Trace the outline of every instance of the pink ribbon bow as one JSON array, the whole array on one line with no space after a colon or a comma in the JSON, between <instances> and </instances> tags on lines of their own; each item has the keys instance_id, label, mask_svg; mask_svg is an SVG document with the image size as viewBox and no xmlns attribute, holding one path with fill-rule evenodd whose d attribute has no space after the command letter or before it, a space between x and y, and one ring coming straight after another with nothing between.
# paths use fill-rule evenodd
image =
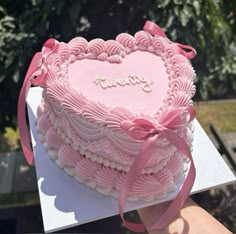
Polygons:
<instances>
[{"instance_id":1,"label":"pink ribbon bow","mask_svg":"<svg viewBox=\"0 0 236 234\"><path fill-rule=\"evenodd\" d=\"M168 208L162 215L158 221L150 227L150 230L159 229L163 229L176 215L181 208L189 194L193 185L195 178L195 173L196 175L194 164L189 147L185 141L177 134L175 130L185 127L194 119L195 113L192 107L185 108L187 109L179 108L170 111L156 126L147 120L141 119L122 121L120 126L127 134L136 140L144 140L144 143L140 153L136 158L128 173L124 183L121 189L119 200L119 211L124 224L130 229L137 232L143 232L144 228L143 224L132 223L124 219L124 205L130 190L138 178L150 158L151 157L155 142L159 136L164 137L182 153L190 159L191 163L190 168L182 187L175 199Z\"/></svg>"}]
</instances>

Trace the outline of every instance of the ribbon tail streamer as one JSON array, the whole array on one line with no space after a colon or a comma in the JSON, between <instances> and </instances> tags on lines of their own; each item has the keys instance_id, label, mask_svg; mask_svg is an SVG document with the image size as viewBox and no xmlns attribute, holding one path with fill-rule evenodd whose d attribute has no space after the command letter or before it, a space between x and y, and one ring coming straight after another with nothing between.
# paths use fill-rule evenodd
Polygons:
<instances>
[{"instance_id":1,"label":"ribbon tail streamer","mask_svg":"<svg viewBox=\"0 0 236 234\"><path fill-rule=\"evenodd\" d=\"M191 163L190 166L189 171L181 188L176 197L172 202L165 212L162 214L158 221L151 226L149 231L154 230L159 230L163 229L174 219L177 214L177 213L182 207L185 201L189 195L191 191L193 184L195 180L196 172L192 156L188 146L186 142L176 133L168 129L166 129L162 131L162 133L178 150L188 157Z\"/></svg>"},{"instance_id":2,"label":"ribbon tail streamer","mask_svg":"<svg viewBox=\"0 0 236 234\"><path fill-rule=\"evenodd\" d=\"M34 74L37 70L39 67L38 63L41 58L41 52L39 52L34 55L26 75L19 97L17 115L18 119L18 123L20 139L23 152L27 161L30 165L34 165L34 158L30 142L31 142L30 137L29 130L27 124L25 107L26 109L26 100L29 89L31 85L31 80Z\"/></svg>"},{"instance_id":3,"label":"ribbon tail streamer","mask_svg":"<svg viewBox=\"0 0 236 234\"><path fill-rule=\"evenodd\" d=\"M145 228L143 224L139 224L130 222L124 219L124 208L125 202L128 196L129 191L136 181L141 173L142 169L143 169L150 158L151 157L154 146L154 144L158 136L154 135L155 136L150 137L145 141L142 149L140 153L136 158L132 166L131 167L129 172L121 189L119 200L119 210L122 220L127 227L131 230L137 232L144 232Z\"/></svg>"}]
</instances>

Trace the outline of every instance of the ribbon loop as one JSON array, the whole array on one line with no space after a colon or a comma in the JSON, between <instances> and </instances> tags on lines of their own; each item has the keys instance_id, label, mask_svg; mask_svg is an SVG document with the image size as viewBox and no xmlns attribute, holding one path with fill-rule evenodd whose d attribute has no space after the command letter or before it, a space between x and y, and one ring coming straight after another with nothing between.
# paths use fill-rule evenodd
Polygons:
<instances>
[{"instance_id":1,"label":"ribbon loop","mask_svg":"<svg viewBox=\"0 0 236 234\"><path fill-rule=\"evenodd\" d=\"M56 49L57 45L58 45L58 41L53 38L51 38L47 40L44 44L42 50L42 54L45 55L49 53L55 49Z\"/></svg>"},{"instance_id":2,"label":"ribbon loop","mask_svg":"<svg viewBox=\"0 0 236 234\"><path fill-rule=\"evenodd\" d=\"M143 29L149 33L153 35L158 35L164 37L166 37L166 35L164 31L156 24L150 21L146 21L144 26Z\"/></svg>"},{"instance_id":3,"label":"ribbon loop","mask_svg":"<svg viewBox=\"0 0 236 234\"><path fill-rule=\"evenodd\" d=\"M191 59L195 57L197 53L196 54L196 50L192 47L190 46L177 43L176 43L180 49L180 53L187 57L189 59ZM186 50L187 48L187 52Z\"/></svg>"},{"instance_id":4,"label":"ribbon loop","mask_svg":"<svg viewBox=\"0 0 236 234\"><path fill-rule=\"evenodd\" d=\"M153 35L157 35L159 36L166 37L166 35L164 31L156 24L150 21L146 21L144 26L143 29L149 33ZM176 43L174 42L179 48L180 53L187 57L189 59L191 59L195 57L196 55L196 50L192 47L187 45L179 44L181 43ZM186 50L187 48L187 52Z\"/></svg>"}]
</instances>

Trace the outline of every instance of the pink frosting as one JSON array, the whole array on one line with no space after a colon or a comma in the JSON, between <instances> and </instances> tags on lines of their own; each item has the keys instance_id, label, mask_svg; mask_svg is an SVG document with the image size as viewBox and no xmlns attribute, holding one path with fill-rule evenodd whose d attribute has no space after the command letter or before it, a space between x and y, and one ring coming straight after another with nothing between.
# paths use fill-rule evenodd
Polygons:
<instances>
[{"instance_id":1,"label":"pink frosting","mask_svg":"<svg viewBox=\"0 0 236 234\"><path fill-rule=\"evenodd\" d=\"M99 54L98 57L99 60L103 61L107 60L108 56L107 53L104 52L104 53Z\"/></svg>"},{"instance_id":2,"label":"pink frosting","mask_svg":"<svg viewBox=\"0 0 236 234\"><path fill-rule=\"evenodd\" d=\"M168 190L168 188L172 188L174 184L173 177L172 173L168 170L165 168L162 169L164 170L161 170L155 174L153 175L156 179L163 187L164 189Z\"/></svg>"},{"instance_id":3,"label":"pink frosting","mask_svg":"<svg viewBox=\"0 0 236 234\"><path fill-rule=\"evenodd\" d=\"M106 104L106 106L123 106L129 109L133 112L150 113L154 114L162 104L162 99L157 97L165 97L168 89L168 80L164 65L160 57L158 57L150 53L139 51L132 53L124 58L122 63L117 66L117 64L112 64L123 57L116 55L117 57L111 56L109 61L112 63L105 63L98 60L88 60L78 61L72 64L69 68L69 81L72 87L76 87L75 89L80 93L83 89L83 94L90 99L102 103ZM135 75L145 79L145 83L141 83L138 79L133 85L130 81L129 85L121 86L116 83L116 87L110 88L108 87L104 89L101 83L95 83L97 79L105 79L105 85L111 79L116 81L121 79L127 81L131 75ZM144 91L143 88L145 84L150 83L150 92ZM155 103L155 105L146 105L147 101L149 103ZM85 76L87 82L81 82ZM111 94L113 98L108 98ZM78 70L81 72L78 74ZM110 60L114 59L114 61Z\"/></svg>"},{"instance_id":4,"label":"pink frosting","mask_svg":"<svg viewBox=\"0 0 236 234\"><path fill-rule=\"evenodd\" d=\"M172 58L172 57L180 52L180 48L175 44L169 44L169 45L165 47L165 54L167 58Z\"/></svg>"},{"instance_id":5,"label":"pink frosting","mask_svg":"<svg viewBox=\"0 0 236 234\"><path fill-rule=\"evenodd\" d=\"M109 55L107 56L115 55L119 55L122 49L123 49L121 44L113 40L109 40L105 42L106 50L107 54Z\"/></svg>"},{"instance_id":6,"label":"pink frosting","mask_svg":"<svg viewBox=\"0 0 236 234\"><path fill-rule=\"evenodd\" d=\"M82 156L77 152L70 147L71 146L67 144L63 144L59 149L58 153L58 157L60 161L61 161L63 165L69 166L71 167L75 165L78 160L82 160Z\"/></svg>"},{"instance_id":7,"label":"pink frosting","mask_svg":"<svg viewBox=\"0 0 236 234\"><path fill-rule=\"evenodd\" d=\"M126 173L122 172L120 172L116 178L115 181L115 185L114 186L116 190L120 191L126 177Z\"/></svg>"},{"instance_id":8,"label":"pink frosting","mask_svg":"<svg viewBox=\"0 0 236 234\"><path fill-rule=\"evenodd\" d=\"M39 131L45 134L46 134L49 129L51 126L51 125L48 119L47 115L43 115L38 119L37 126Z\"/></svg>"},{"instance_id":9,"label":"pink frosting","mask_svg":"<svg viewBox=\"0 0 236 234\"><path fill-rule=\"evenodd\" d=\"M96 172L95 179L97 185L107 188L112 188L114 185L115 179L117 176L117 175L119 172L115 170L108 167L102 167L101 169Z\"/></svg>"},{"instance_id":10,"label":"pink frosting","mask_svg":"<svg viewBox=\"0 0 236 234\"><path fill-rule=\"evenodd\" d=\"M64 144L63 143L63 140L61 138L52 126L47 132L46 135L46 141L48 146L56 149L60 147L60 145Z\"/></svg>"},{"instance_id":11,"label":"pink frosting","mask_svg":"<svg viewBox=\"0 0 236 234\"><path fill-rule=\"evenodd\" d=\"M138 45L143 45L141 46L147 47L151 45L152 41L152 36L148 33L144 31L140 31L138 32L137 32L134 36L136 40Z\"/></svg>"},{"instance_id":12,"label":"pink frosting","mask_svg":"<svg viewBox=\"0 0 236 234\"><path fill-rule=\"evenodd\" d=\"M86 52L88 43L86 39L81 37L77 37L73 39L68 43L71 53L75 55L79 55L80 53L84 53Z\"/></svg>"},{"instance_id":13,"label":"pink frosting","mask_svg":"<svg viewBox=\"0 0 236 234\"><path fill-rule=\"evenodd\" d=\"M129 34L125 33L123 33L119 34L116 38L116 42L117 41L124 46L130 48L131 50L135 48L136 44L136 41L134 37Z\"/></svg>"},{"instance_id":14,"label":"pink frosting","mask_svg":"<svg viewBox=\"0 0 236 234\"><path fill-rule=\"evenodd\" d=\"M152 43L153 47L156 49L156 53L159 55L165 51L165 49L168 45L169 44L167 39L166 38L155 35L153 38Z\"/></svg>"},{"instance_id":15,"label":"pink frosting","mask_svg":"<svg viewBox=\"0 0 236 234\"><path fill-rule=\"evenodd\" d=\"M143 175L139 177L139 178L131 189L130 193L131 197L133 195L147 199L163 195L165 192L165 187L161 184L151 175Z\"/></svg>"},{"instance_id":16,"label":"pink frosting","mask_svg":"<svg viewBox=\"0 0 236 234\"><path fill-rule=\"evenodd\" d=\"M43 102L41 102L37 109L37 117L39 117L44 113L45 109L45 103Z\"/></svg>"},{"instance_id":17,"label":"pink frosting","mask_svg":"<svg viewBox=\"0 0 236 234\"><path fill-rule=\"evenodd\" d=\"M92 53L93 54L98 55L104 52L105 52L105 41L101 39L95 39L91 41L88 44L88 53Z\"/></svg>"},{"instance_id":18,"label":"pink frosting","mask_svg":"<svg viewBox=\"0 0 236 234\"><path fill-rule=\"evenodd\" d=\"M68 58L70 54L68 45L65 43L61 43L58 49L58 53L61 59L61 61L65 61L67 58L68 60Z\"/></svg>"},{"instance_id":19,"label":"pink frosting","mask_svg":"<svg viewBox=\"0 0 236 234\"><path fill-rule=\"evenodd\" d=\"M93 179L96 173L96 171L100 169L102 167L99 164L88 159L84 159L77 161L75 165L75 171L76 175L80 176L82 178L89 180L89 179Z\"/></svg>"},{"instance_id":20,"label":"pink frosting","mask_svg":"<svg viewBox=\"0 0 236 234\"><path fill-rule=\"evenodd\" d=\"M166 168L170 171L173 176L179 175L178 174L183 172L183 158L178 156L178 154L175 154L168 162L166 166Z\"/></svg>"},{"instance_id":21,"label":"pink frosting","mask_svg":"<svg viewBox=\"0 0 236 234\"><path fill-rule=\"evenodd\" d=\"M43 81L45 106L39 107L38 112L39 118L38 127L42 133L46 135L46 142L48 146L58 150L58 157L62 164L73 167L76 175L86 180L94 180L98 186L120 190L126 176L126 172L133 163L134 159L141 151L144 141L135 139L126 134L121 128L121 122L125 120L145 119L154 124L160 122L172 109L192 106L192 97L195 92L194 80L195 74L190 62L185 56L179 44L173 43L164 36L152 35L145 31L139 31L133 36L126 33L119 34L115 40L109 40L95 39L89 42L85 39L80 37L74 38L67 44L58 42L57 48L46 56L43 71L45 75ZM131 194L147 199L165 194L167 190L174 187L173 178L183 172L183 155L176 152L176 148L162 136L158 136L151 156L139 179L132 189ZM191 126L187 126L183 129L175 131L190 145L192 141L192 135ZM85 154L86 158L81 158L79 152ZM48 115L48 119L44 116Z\"/></svg>"}]
</instances>

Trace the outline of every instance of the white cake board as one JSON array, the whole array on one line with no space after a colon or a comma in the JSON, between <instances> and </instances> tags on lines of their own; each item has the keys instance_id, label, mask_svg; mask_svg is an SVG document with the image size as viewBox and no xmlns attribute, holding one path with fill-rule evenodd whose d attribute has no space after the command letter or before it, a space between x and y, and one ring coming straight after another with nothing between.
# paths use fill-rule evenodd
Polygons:
<instances>
[{"instance_id":1,"label":"white cake board","mask_svg":"<svg viewBox=\"0 0 236 234\"><path fill-rule=\"evenodd\" d=\"M37 108L41 100L41 88L30 88L27 100L28 106L28 110L35 161L41 207L45 232L51 232L90 222L118 214L118 203L116 199L101 195L97 192L78 182L72 177L68 175L56 165L54 161L50 159L44 147L39 140L35 124L35 117ZM204 131L201 127L197 120L195 120L195 126L193 150L193 156L197 172L195 182L191 193L197 193L218 186L236 181L235 177ZM157 200L152 202L126 202L125 211L129 211L173 199L179 190L177 190L164 199Z\"/></svg>"}]
</instances>

